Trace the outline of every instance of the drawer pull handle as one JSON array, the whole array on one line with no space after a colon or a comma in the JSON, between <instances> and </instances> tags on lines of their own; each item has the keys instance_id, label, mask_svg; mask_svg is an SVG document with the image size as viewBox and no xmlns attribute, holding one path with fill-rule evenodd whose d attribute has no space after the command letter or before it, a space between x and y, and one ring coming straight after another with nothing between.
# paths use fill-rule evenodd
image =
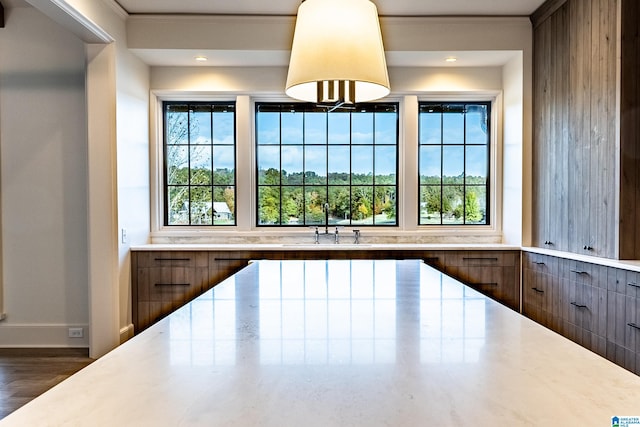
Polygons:
<instances>
[{"instance_id":1,"label":"drawer pull handle","mask_svg":"<svg viewBox=\"0 0 640 427\"><path fill-rule=\"evenodd\" d=\"M544 244L547 245L552 245L554 244L550 241L545 241Z\"/></svg>"},{"instance_id":2,"label":"drawer pull handle","mask_svg":"<svg viewBox=\"0 0 640 427\"><path fill-rule=\"evenodd\" d=\"M593 249L593 247L586 245L582 248L585 250L592 251Z\"/></svg>"},{"instance_id":3,"label":"drawer pull handle","mask_svg":"<svg viewBox=\"0 0 640 427\"><path fill-rule=\"evenodd\" d=\"M477 283L474 285L479 286L498 286L500 285L496 282L488 282L486 283Z\"/></svg>"},{"instance_id":4,"label":"drawer pull handle","mask_svg":"<svg viewBox=\"0 0 640 427\"><path fill-rule=\"evenodd\" d=\"M538 293L544 293L544 290L539 289L536 287L532 287L531 289Z\"/></svg>"},{"instance_id":5,"label":"drawer pull handle","mask_svg":"<svg viewBox=\"0 0 640 427\"><path fill-rule=\"evenodd\" d=\"M154 287L155 286L191 286L191 284L189 283L155 283Z\"/></svg>"},{"instance_id":6,"label":"drawer pull handle","mask_svg":"<svg viewBox=\"0 0 640 427\"><path fill-rule=\"evenodd\" d=\"M252 259L250 258L214 258L213 262L214 261L241 261L248 262Z\"/></svg>"},{"instance_id":7,"label":"drawer pull handle","mask_svg":"<svg viewBox=\"0 0 640 427\"><path fill-rule=\"evenodd\" d=\"M636 288L640 288L640 285L638 285L635 283L628 283L628 286L631 286Z\"/></svg>"},{"instance_id":8,"label":"drawer pull handle","mask_svg":"<svg viewBox=\"0 0 640 427\"><path fill-rule=\"evenodd\" d=\"M634 323L628 323L628 326L632 327L632 328L640 330L640 326L639 326Z\"/></svg>"},{"instance_id":9,"label":"drawer pull handle","mask_svg":"<svg viewBox=\"0 0 640 427\"><path fill-rule=\"evenodd\" d=\"M577 274L588 274L588 272L586 271L577 270L571 269L570 271Z\"/></svg>"},{"instance_id":10,"label":"drawer pull handle","mask_svg":"<svg viewBox=\"0 0 640 427\"><path fill-rule=\"evenodd\" d=\"M155 258L155 261L190 261L190 258Z\"/></svg>"},{"instance_id":11,"label":"drawer pull handle","mask_svg":"<svg viewBox=\"0 0 640 427\"><path fill-rule=\"evenodd\" d=\"M437 257L428 257L423 259L423 261L426 263L431 263L436 262L440 259Z\"/></svg>"},{"instance_id":12,"label":"drawer pull handle","mask_svg":"<svg viewBox=\"0 0 640 427\"><path fill-rule=\"evenodd\" d=\"M570 304L578 308L589 308L585 305L579 304L575 302L571 302Z\"/></svg>"},{"instance_id":13,"label":"drawer pull handle","mask_svg":"<svg viewBox=\"0 0 640 427\"><path fill-rule=\"evenodd\" d=\"M498 261L498 258L496 257L491 258L479 257L463 257L463 260L466 261Z\"/></svg>"},{"instance_id":14,"label":"drawer pull handle","mask_svg":"<svg viewBox=\"0 0 640 427\"><path fill-rule=\"evenodd\" d=\"M539 262L535 262L536 265L545 265L545 263L543 262L537 261Z\"/></svg>"}]
</instances>

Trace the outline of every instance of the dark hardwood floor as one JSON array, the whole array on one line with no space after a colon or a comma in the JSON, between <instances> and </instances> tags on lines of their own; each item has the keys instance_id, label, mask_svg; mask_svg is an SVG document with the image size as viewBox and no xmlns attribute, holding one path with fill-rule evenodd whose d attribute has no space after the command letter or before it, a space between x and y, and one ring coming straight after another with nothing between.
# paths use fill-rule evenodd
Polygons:
<instances>
[{"instance_id":1,"label":"dark hardwood floor","mask_svg":"<svg viewBox=\"0 0 640 427\"><path fill-rule=\"evenodd\" d=\"M12 412L89 364L94 360L89 358L87 349L0 349L0 420Z\"/></svg>"}]
</instances>

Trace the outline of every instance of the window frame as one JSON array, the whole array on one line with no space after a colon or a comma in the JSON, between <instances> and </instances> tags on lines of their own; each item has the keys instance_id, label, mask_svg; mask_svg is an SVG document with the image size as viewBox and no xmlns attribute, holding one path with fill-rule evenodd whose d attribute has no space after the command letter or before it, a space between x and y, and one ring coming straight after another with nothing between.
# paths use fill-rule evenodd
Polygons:
<instances>
[{"instance_id":1,"label":"window frame","mask_svg":"<svg viewBox=\"0 0 640 427\"><path fill-rule=\"evenodd\" d=\"M417 198L418 202L417 223L419 227L432 227L436 228L449 227L480 227L493 226L494 201L493 186L495 169L492 162L493 142L493 109L495 102L490 100L470 100L466 99L446 100L419 100L418 105L418 138L417 145L418 173L418 189ZM429 105L437 106L484 105L487 109L486 123L487 127L487 144L467 144L467 125L466 117L467 111L464 112L463 133L464 137L462 143L445 143L443 131L444 121L441 122L441 140L439 144L422 144L420 140L421 131L420 126L420 117L422 108ZM429 185L421 184L422 177L420 169L422 147L430 147L441 147L440 162L440 172L444 170L444 147L463 146L463 182L458 184L444 184L444 175L441 175L440 190L440 200L441 210L440 223L421 223L422 188ZM485 223L466 223L466 201L467 187L481 187L481 185L467 183L467 146L486 146L486 182L483 187L486 193L485 200ZM463 190L463 222L456 224L444 224L442 214L442 203L444 188L450 186L460 186Z\"/></svg>"},{"instance_id":2,"label":"window frame","mask_svg":"<svg viewBox=\"0 0 640 427\"><path fill-rule=\"evenodd\" d=\"M149 197L151 221L149 238L151 243L229 243L229 237L236 243L253 241L257 238L266 243L282 239L307 239L309 232L309 227L256 227L256 202L253 193L256 186L255 165L255 123L254 118L256 102L272 102L291 103L291 98L277 94L254 93L162 90L156 89L150 91L150 144L144 149L149 151L151 180L145 193ZM510 188L508 183L503 183L503 150L506 157L518 156L521 149L517 134L513 144L509 144L503 128L503 95L501 91L488 90L473 92L432 92L397 94L385 98L384 102L395 102L399 103L398 118L398 166L400 174L398 178L398 196L401 200L397 207L398 227L370 227L365 234L369 237L401 242L432 243L466 243L473 242L500 243L503 237L503 192L520 191L520 188ZM418 198L414 196L418 193L418 103L422 101L490 101L492 106L491 169L492 182L490 203L492 208L491 225L480 225L472 227L418 225ZM195 101L236 101L236 226L215 227L189 226L176 226L164 227L163 222L164 191L163 174L163 134L162 101Z\"/></svg>"},{"instance_id":3,"label":"window frame","mask_svg":"<svg viewBox=\"0 0 640 427\"><path fill-rule=\"evenodd\" d=\"M330 146L347 146L351 148L355 146L372 146L372 160L373 174L371 186L375 200L376 187L395 187L395 224L375 224L375 219L373 224L348 223L343 227L356 228L379 229L386 227L396 229L401 228L400 205L401 196L400 191L400 135L401 107L398 101L392 101L384 101L364 103L355 106L355 111L359 108L366 108L375 115L376 106L393 106L395 110L395 144L376 144L375 139L369 144L354 144L350 133L349 144L332 144L327 141L323 144L310 144L302 143L292 145L323 147L327 147L327 153ZM297 227L307 228L312 227L333 227L340 224L322 223L283 224L280 217L280 224L260 224L259 211L259 189L261 185L259 181L259 163L258 154L259 150L258 129L257 130L259 107L263 105L271 105L275 107L279 106L282 114L283 107L296 105L305 113L310 109L331 110L325 107L318 107L313 104L289 100L285 102L277 101L255 100L253 104L254 115L253 120L254 131L253 146L253 172L255 177L252 190L254 202L253 213L253 227L258 230L265 228L274 228L293 229ZM375 151L376 146L395 146L395 180L394 184L375 185ZM328 202L330 187L339 186L330 183L328 174L329 156L326 156L327 178L325 183L316 186L326 188L326 197ZM349 175L349 183L339 185L343 187L348 186L351 200L353 189L361 186L352 184L353 168L350 160ZM281 183L277 186L280 190L280 200L282 204L282 189L289 186ZM271 146L284 147L292 144L283 144L280 137L280 143ZM280 171L282 171L282 157L279 156ZM299 185L303 189L307 186L303 183ZM279 212L282 216L282 206ZM305 162L303 153L303 165Z\"/></svg>"},{"instance_id":4,"label":"window frame","mask_svg":"<svg viewBox=\"0 0 640 427\"><path fill-rule=\"evenodd\" d=\"M224 146L229 146L233 147L233 152L234 172L233 177L234 199L236 198L238 185L238 174L237 163L238 159L237 140L237 121L236 100L201 100L163 99L159 101L160 105L161 135L160 133L161 147L162 177L160 186L162 193L161 199L162 203L161 221L162 226L170 229L184 227L189 229L208 228L214 229L225 228L234 228L238 226L237 211L237 204L234 200L233 217L233 224L216 224L213 211L214 195L214 188L221 185L216 186L213 180L214 169L211 170L212 178L212 183L204 187L210 187L212 190L212 224L191 224L191 214L189 211L189 224L169 224L169 206L168 193L170 185L168 182L168 171L169 167L167 154L168 148L166 137L167 131L166 124L166 110L169 105L206 106L233 106L233 144L225 144ZM212 110L211 132L212 131L210 144L203 144L200 146L214 148L213 137L213 115L214 111ZM190 135L188 135L189 141L187 147L191 148L193 144L190 141ZM186 186L190 188L193 186L189 177L189 182ZM188 170L191 171L190 154ZM211 159L213 164L214 158L212 150ZM186 114L191 114L189 110Z\"/></svg>"}]
</instances>

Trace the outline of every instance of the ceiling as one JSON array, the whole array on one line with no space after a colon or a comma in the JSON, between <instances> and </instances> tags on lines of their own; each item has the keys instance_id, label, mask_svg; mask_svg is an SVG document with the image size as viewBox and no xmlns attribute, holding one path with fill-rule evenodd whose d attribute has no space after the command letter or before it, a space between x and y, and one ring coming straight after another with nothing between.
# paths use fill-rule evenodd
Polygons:
<instances>
[{"instance_id":1,"label":"ceiling","mask_svg":"<svg viewBox=\"0 0 640 427\"><path fill-rule=\"evenodd\" d=\"M130 15L212 15L295 16L302 0L114 0ZM374 0L380 16L529 16L542 4L544 0ZM210 51L184 49L166 50L141 49L134 52L146 63L153 66L287 66L289 58L289 51ZM477 52L387 52L387 62L389 66L443 66L456 67L499 66L508 62L515 52L479 51ZM194 64L194 56L205 56L210 59L205 63ZM446 63L442 60L449 56L458 57L457 63Z\"/></svg>"},{"instance_id":2,"label":"ceiling","mask_svg":"<svg viewBox=\"0 0 640 427\"><path fill-rule=\"evenodd\" d=\"M189 15L295 16L302 0L103 0L116 3L131 16L142 15L168 16ZM515 16L528 17L546 0L371 0L376 4L380 16L424 16ZM131 49L134 53L150 66L287 66L289 59L289 50L251 51L241 50L162 49ZM409 51L397 52L387 51L387 62L388 66L451 67L467 67L500 66L506 64L517 52L509 51L457 51L453 52L435 51ZM16 7L29 6L28 0L0 0L5 7ZM196 63L193 59L197 56L206 56L209 60L204 63ZM444 59L453 55L459 60L454 63L445 63ZM49 0L55 2L60 0Z\"/></svg>"},{"instance_id":3,"label":"ceiling","mask_svg":"<svg viewBox=\"0 0 640 427\"><path fill-rule=\"evenodd\" d=\"M542 4L544 0L419 0L374 0L380 16L529 16ZM301 0L147 0L116 0L121 7L130 14L222 14L245 15L295 15Z\"/></svg>"}]
</instances>

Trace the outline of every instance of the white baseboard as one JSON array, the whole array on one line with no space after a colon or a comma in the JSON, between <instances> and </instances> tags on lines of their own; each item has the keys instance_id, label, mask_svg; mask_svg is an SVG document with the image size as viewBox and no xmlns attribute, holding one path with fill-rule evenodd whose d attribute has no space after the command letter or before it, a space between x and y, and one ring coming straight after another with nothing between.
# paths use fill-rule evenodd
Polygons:
<instances>
[{"instance_id":1,"label":"white baseboard","mask_svg":"<svg viewBox=\"0 0 640 427\"><path fill-rule=\"evenodd\" d=\"M130 324L120 329L120 344L121 344L125 342L134 336L134 324Z\"/></svg>"},{"instance_id":2,"label":"white baseboard","mask_svg":"<svg viewBox=\"0 0 640 427\"><path fill-rule=\"evenodd\" d=\"M43 347L62 348L68 347L73 348L89 348L89 324L3 324L0 328L0 348L39 348ZM69 338L69 328L81 328L83 332L83 337L79 338Z\"/></svg>"}]
</instances>

